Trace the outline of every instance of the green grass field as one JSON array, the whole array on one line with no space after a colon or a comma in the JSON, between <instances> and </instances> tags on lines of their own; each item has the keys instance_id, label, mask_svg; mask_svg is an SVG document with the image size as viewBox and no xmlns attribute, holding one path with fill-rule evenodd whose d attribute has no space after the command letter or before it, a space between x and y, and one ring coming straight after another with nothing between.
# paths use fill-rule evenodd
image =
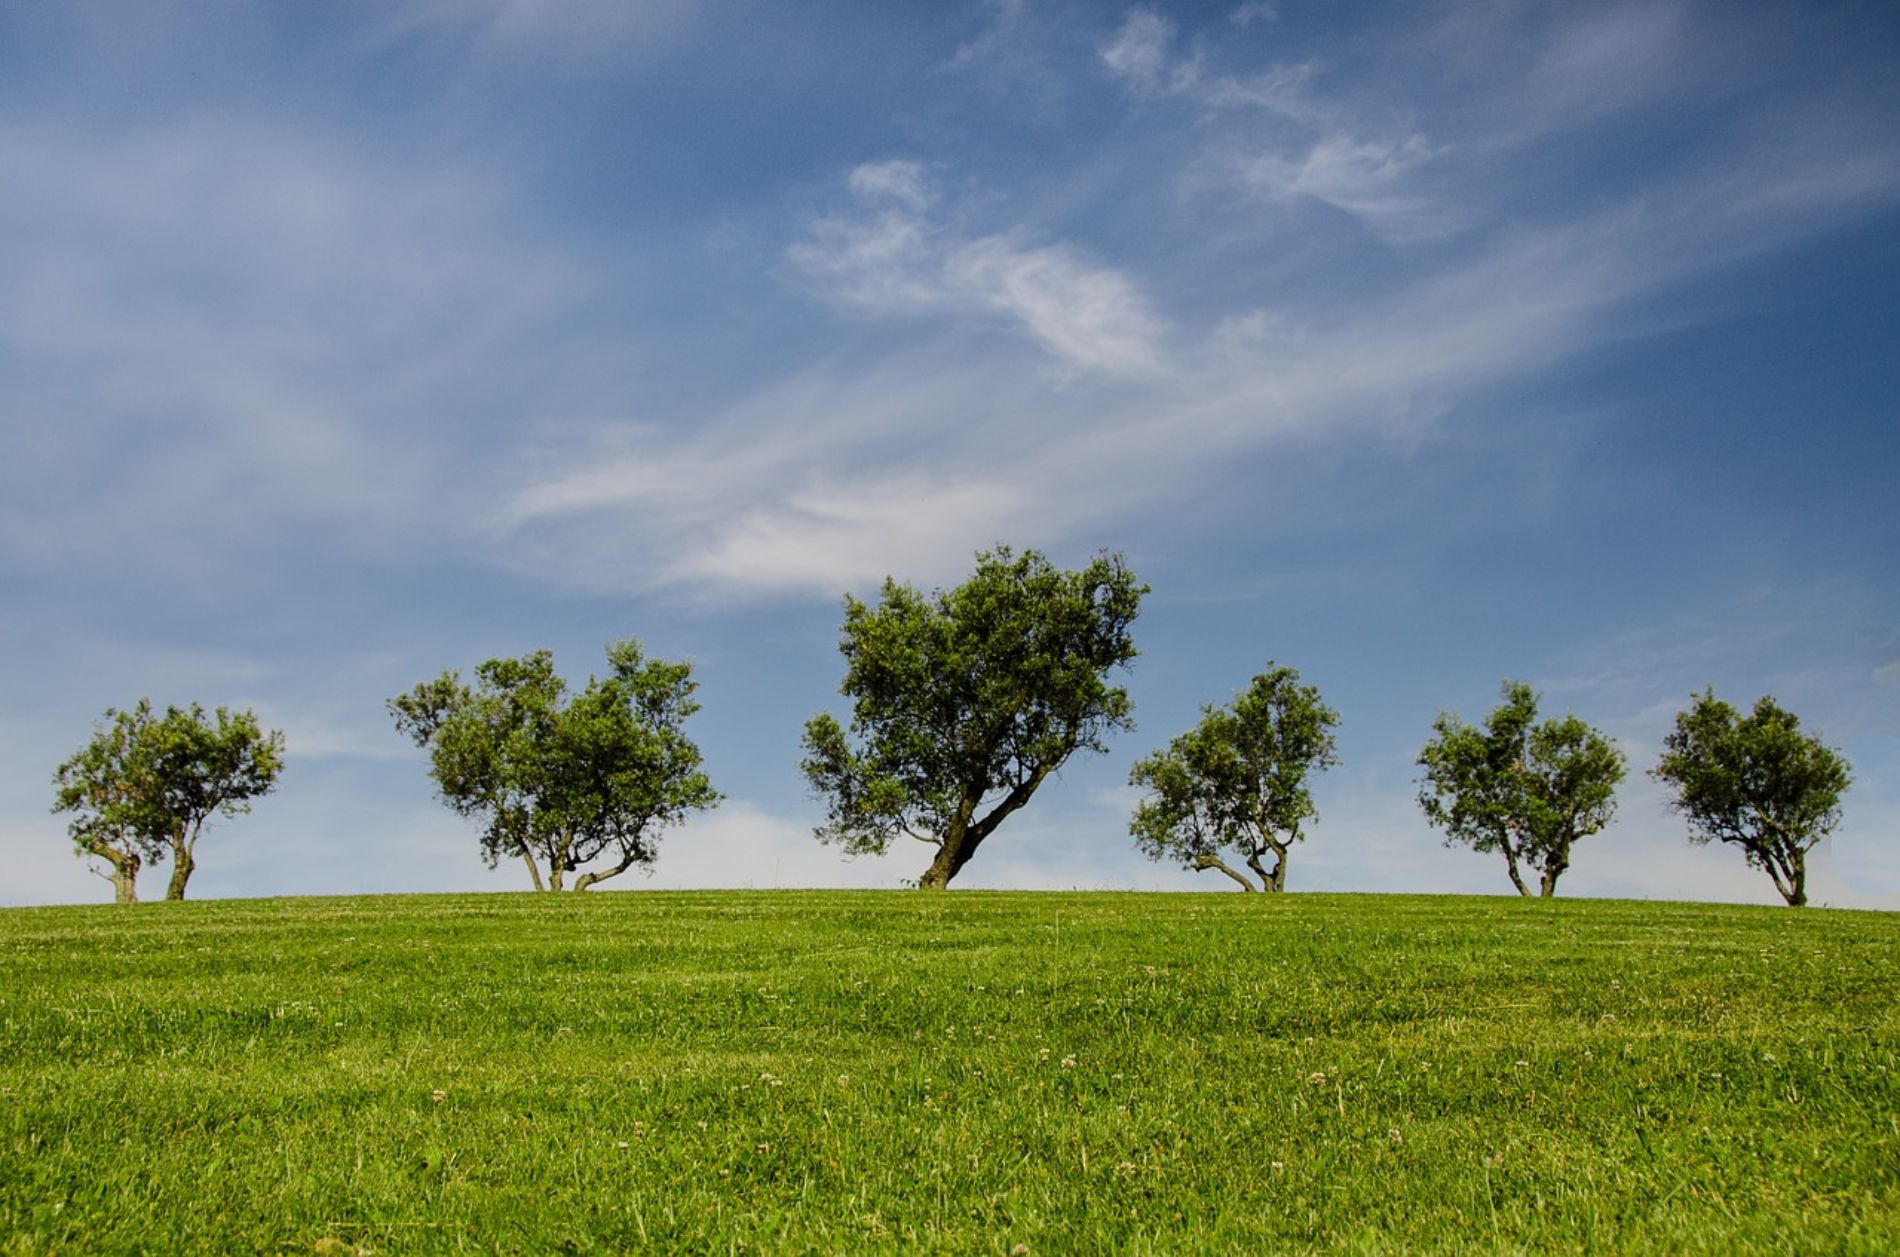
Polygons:
<instances>
[{"instance_id":1,"label":"green grass field","mask_svg":"<svg viewBox=\"0 0 1900 1257\"><path fill-rule=\"evenodd\" d=\"M1895 1252L1900 1241L1900 916L1830 911L1435 897L818 892L647 893L567 897L459 895L0 911L0 1252L295 1252L928 1251L1001 1253L1463 1250Z\"/></svg>"}]
</instances>

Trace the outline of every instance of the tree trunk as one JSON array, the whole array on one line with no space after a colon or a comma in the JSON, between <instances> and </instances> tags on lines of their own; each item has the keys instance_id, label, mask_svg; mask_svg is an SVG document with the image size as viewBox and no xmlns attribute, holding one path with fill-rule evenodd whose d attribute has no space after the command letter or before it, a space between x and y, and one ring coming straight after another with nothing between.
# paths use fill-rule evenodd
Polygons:
<instances>
[{"instance_id":1,"label":"tree trunk","mask_svg":"<svg viewBox=\"0 0 1900 1257\"><path fill-rule=\"evenodd\" d=\"M1772 843L1754 843L1743 841L1741 845L1750 858L1751 863L1764 870L1788 906L1804 906L1806 902L1803 852L1797 851L1784 858L1780 847Z\"/></svg>"},{"instance_id":2,"label":"tree trunk","mask_svg":"<svg viewBox=\"0 0 1900 1257\"><path fill-rule=\"evenodd\" d=\"M1217 869L1238 883L1244 891L1251 893L1258 889L1242 875L1210 852L1196 855L1193 866L1196 870L1203 871L1210 869Z\"/></svg>"},{"instance_id":3,"label":"tree trunk","mask_svg":"<svg viewBox=\"0 0 1900 1257\"><path fill-rule=\"evenodd\" d=\"M557 894L563 890L564 874L565 870L559 862L551 861L549 871L548 890Z\"/></svg>"},{"instance_id":4,"label":"tree trunk","mask_svg":"<svg viewBox=\"0 0 1900 1257\"><path fill-rule=\"evenodd\" d=\"M1788 880L1788 889L1783 893L1789 907L1805 906L1807 902L1805 890L1805 852L1797 850L1791 853L1787 862Z\"/></svg>"},{"instance_id":5,"label":"tree trunk","mask_svg":"<svg viewBox=\"0 0 1900 1257\"><path fill-rule=\"evenodd\" d=\"M101 843L87 848L90 853L106 862L112 870L108 878L113 887L116 904L137 904L136 881L142 862L139 855L132 851L122 851Z\"/></svg>"},{"instance_id":6,"label":"tree trunk","mask_svg":"<svg viewBox=\"0 0 1900 1257\"><path fill-rule=\"evenodd\" d=\"M936 857L918 881L918 889L943 890L974 854L977 848L1004 819L1025 804L1048 773L1047 768L1038 768L1012 788L990 813L974 823L969 820L982 799L980 793L965 798L961 804L959 817L944 837Z\"/></svg>"},{"instance_id":7,"label":"tree trunk","mask_svg":"<svg viewBox=\"0 0 1900 1257\"><path fill-rule=\"evenodd\" d=\"M1555 887L1558 879L1568 866L1567 858L1562 858L1553 853L1547 860L1542 871L1540 886L1540 897L1554 897Z\"/></svg>"},{"instance_id":8,"label":"tree trunk","mask_svg":"<svg viewBox=\"0 0 1900 1257\"><path fill-rule=\"evenodd\" d=\"M187 881L195 869L194 843L174 843L172 867L165 897L167 901L184 901Z\"/></svg>"},{"instance_id":9,"label":"tree trunk","mask_svg":"<svg viewBox=\"0 0 1900 1257\"><path fill-rule=\"evenodd\" d=\"M1270 893L1284 892L1287 857L1287 847L1268 838L1265 842L1266 848L1274 853L1277 862L1271 872L1265 869L1260 862L1258 851L1250 851L1247 857L1247 863L1261 880L1263 889Z\"/></svg>"},{"instance_id":10,"label":"tree trunk","mask_svg":"<svg viewBox=\"0 0 1900 1257\"><path fill-rule=\"evenodd\" d=\"M635 861L633 856L628 854L614 867L601 871L586 871L577 878L573 888L575 892L583 891L592 886L618 876L630 868Z\"/></svg>"},{"instance_id":11,"label":"tree trunk","mask_svg":"<svg viewBox=\"0 0 1900 1257\"><path fill-rule=\"evenodd\" d=\"M530 850L523 844L520 848L520 853L530 872L534 891L539 892L544 891L545 887L539 867Z\"/></svg>"},{"instance_id":12,"label":"tree trunk","mask_svg":"<svg viewBox=\"0 0 1900 1257\"><path fill-rule=\"evenodd\" d=\"M949 883L967 862L974 851L975 843L968 840L968 829L962 829L955 834L946 837L932 863L918 881L919 889L938 890L946 889Z\"/></svg>"},{"instance_id":13,"label":"tree trunk","mask_svg":"<svg viewBox=\"0 0 1900 1257\"><path fill-rule=\"evenodd\" d=\"M1530 897L1531 893L1522 879L1518 865L1517 852L1506 842L1500 844L1507 861L1507 868L1510 880L1521 896Z\"/></svg>"}]
</instances>

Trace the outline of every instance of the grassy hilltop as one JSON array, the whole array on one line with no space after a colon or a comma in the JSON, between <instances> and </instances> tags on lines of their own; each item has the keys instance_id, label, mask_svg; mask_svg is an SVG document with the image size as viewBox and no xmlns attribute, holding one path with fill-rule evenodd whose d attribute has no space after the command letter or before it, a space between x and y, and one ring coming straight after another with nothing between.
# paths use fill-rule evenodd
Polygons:
<instances>
[{"instance_id":1,"label":"grassy hilltop","mask_svg":"<svg viewBox=\"0 0 1900 1257\"><path fill-rule=\"evenodd\" d=\"M1357 1250L1896 1251L1900 1243L1900 916L1826 911L1444 897L779 892L403 897L0 911L0 1251L506 1252L927 1250L1008 1253Z\"/></svg>"}]
</instances>

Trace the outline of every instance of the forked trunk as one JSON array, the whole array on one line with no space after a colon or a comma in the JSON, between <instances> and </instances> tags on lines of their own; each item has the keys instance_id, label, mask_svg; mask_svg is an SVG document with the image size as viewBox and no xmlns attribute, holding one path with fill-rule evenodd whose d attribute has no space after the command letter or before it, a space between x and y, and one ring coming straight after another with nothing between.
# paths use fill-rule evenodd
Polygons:
<instances>
[{"instance_id":1,"label":"forked trunk","mask_svg":"<svg viewBox=\"0 0 1900 1257\"><path fill-rule=\"evenodd\" d=\"M1805 890L1805 852L1797 850L1790 854L1787 864L1788 884L1784 894L1788 906L1795 907L1805 906L1807 902Z\"/></svg>"},{"instance_id":2,"label":"forked trunk","mask_svg":"<svg viewBox=\"0 0 1900 1257\"><path fill-rule=\"evenodd\" d=\"M1287 860L1287 846L1268 838L1266 842L1266 849L1274 854L1276 862L1271 872L1264 868L1260 860L1261 851L1248 852L1247 863L1261 880L1263 889L1270 893L1284 892Z\"/></svg>"},{"instance_id":3,"label":"forked trunk","mask_svg":"<svg viewBox=\"0 0 1900 1257\"><path fill-rule=\"evenodd\" d=\"M1018 782L990 812L979 820L971 821L982 798L981 791L971 792L963 799L957 816L944 836L935 859L918 881L918 889L943 890L971 858L978 847L1002 821L1025 804L1050 771L1047 767L1038 767Z\"/></svg>"},{"instance_id":4,"label":"forked trunk","mask_svg":"<svg viewBox=\"0 0 1900 1257\"><path fill-rule=\"evenodd\" d=\"M1557 880L1568 867L1567 859L1562 859L1554 855L1545 863L1540 881L1540 897L1553 897Z\"/></svg>"},{"instance_id":5,"label":"forked trunk","mask_svg":"<svg viewBox=\"0 0 1900 1257\"><path fill-rule=\"evenodd\" d=\"M87 848L91 853L106 862L112 871L107 877L114 889L114 902L118 904L137 904L136 881L142 863L141 858L136 852L119 850L102 844Z\"/></svg>"}]
</instances>

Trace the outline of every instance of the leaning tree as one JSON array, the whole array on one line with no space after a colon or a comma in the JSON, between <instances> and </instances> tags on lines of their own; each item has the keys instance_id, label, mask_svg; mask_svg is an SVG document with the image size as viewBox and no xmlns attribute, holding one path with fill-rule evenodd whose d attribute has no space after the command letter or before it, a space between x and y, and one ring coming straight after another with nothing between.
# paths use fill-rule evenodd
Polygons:
<instances>
[{"instance_id":1,"label":"leaning tree","mask_svg":"<svg viewBox=\"0 0 1900 1257\"><path fill-rule=\"evenodd\" d=\"M1246 890L1284 891L1290 844L1303 838L1303 825L1318 818L1308 781L1311 774L1336 764L1334 730L1339 714L1322 702L1317 687L1300 684L1298 671L1271 663L1228 707L1205 706L1200 724L1133 767L1129 783L1149 792L1134 812L1130 827L1140 849L1153 860L1171 860L1196 870L1219 870ZM1258 887L1223 858L1224 852L1240 860L1260 879ZM1262 863L1271 854L1272 869Z\"/></svg>"},{"instance_id":2,"label":"leaning tree","mask_svg":"<svg viewBox=\"0 0 1900 1257\"><path fill-rule=\"evenodd\" d=\"M181 901L195 867L198 842L211 818L249 812L252 800L273 790L283 763L283 734L263 731L253 712L168 706L162 716L154 715L149 699L142 699L130 712L110 708L89 742L57 769L55 811L76 813L68 829L79 854L106 862L117 902L136 902L136 877L143 864L169 855L172 866L165 898Z\"/></svg>"},{"instance_id":3,"label":"leaning tree","mask_svg":"<svg viewBox=\"0 0 1900 1257\"><path fill-rule=\"evenodd\" d=\"M477 667L474 686L450 670L387 703L398 729L430 752L430 771L442 801L461 815L482 821L481 852L491 869L503 858L523 860L536 890L562 891L570 873L579 873L572 888L579 891L657 860L660 835L692 811L712 808L721 799L702 770L700 750L683 732L684 721L697 710L690 664L645 657L639 643L628 638L607 647L609 671L570 696L546 649L518 658L491 659Z\"/></svg>"},{"instance_id":4,"label":"leaning tree","mask_svg":"<svg viewBox=\"0 0 1900 1257\"><path fill-rule=\"evenodd\" d=\"M1839 798L1852 781L1847 759L1813 735L1801 733L1799 719L1764 695L1746 717L1708 690L1694 698L1690 709L1678 713L1674 729L1665 737L1664 754L1650 775L1673 789L1672 806L1688 821L1690 842L1702 844L1715 840L1740 846L1749 865L1766 871L1788 906L1805 906L1805 856L1840 820Z\"/></svg>"},{"instance_id":5,"label":"leaning tree","mask_svg":"<svg viewBox=\"0 0 1900 1257\"><path fill-rule=\"evenodd\" d=\"M1424 745L1417 762L1424 771L1419 799L1429 823L1446 831L1446 845L1463 844L1477 851L1502 853L1511 881L1521 895L1530 895L1519 866L1527 863L1540 872L1540 895L1549 897L1569 863L1573 843L1602 829L1615 816L1615 788L1625 775L1625 758L1612 741L1572 714L1537 723L1538 696L1523 682L1503 682L1503 702L1481 727L1465 724L1454 714L1442 714L1433 726L1437 736Z\"/></svg>"},{"instance_id":6,"label":"leaning tree","mask_svg":"<svg viewBox=\"0 0 1900 1257\"><path fill-rule=\"evenodd\" d=\"M1078 571L1059 569L1040 553L999 547L976 555L976 570L964 584L928 595L887 578L876 606L847 596L840 647L847 664L841 691L853 701L849 732L829 713L814 717L805 727L803 772L828 811L815 836L852 854L884 853L899 836L915 839L936 851L918 886L944 889L1004 820L1026 804L1040 785L1078 750L1104 751L1108 732L1132 727L1128 694L1107 678L1137 656L1129 631L1145 589L1118 555L1102 554Z\"/></svg>"}]
</instances>

